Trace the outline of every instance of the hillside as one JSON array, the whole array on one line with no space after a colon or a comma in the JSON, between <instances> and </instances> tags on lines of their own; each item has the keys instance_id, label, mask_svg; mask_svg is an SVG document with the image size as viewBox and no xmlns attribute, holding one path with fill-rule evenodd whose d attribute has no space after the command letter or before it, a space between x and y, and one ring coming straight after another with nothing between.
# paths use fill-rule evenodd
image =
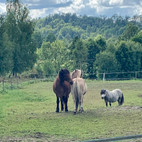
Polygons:
<instances>
[{"instance_id":1,"label":"hillside","mask_svg":"<svg viewBox=\"0 0 142 142\"><path fill-rule=\"evenodd\" d=\"M51 15L45 18L39 19L36 20L36 28L34 37L39 39L41 38L41 39L46 41L47 40L47 36L53 34L56 38L61 40L65 39L68 41L70 41L77 36L83 39L86 39L94 37L98 35L98 34L102 35L107 39L111 38L112 37L116 38L120 36L124 31L126 27L127 24L130 23L129 17L121 18L123 17L115 15L110 18L104 17L94 17L82 16L78 16L75 14L64 14L58 15L60 14L54 14L56 15ZM133 20L133 21L130 22L136 24L141 30L142 25L139 21L139 23ZM41 36L41 37L39 36L40 34Z\"/></svg>"}]
</instances>

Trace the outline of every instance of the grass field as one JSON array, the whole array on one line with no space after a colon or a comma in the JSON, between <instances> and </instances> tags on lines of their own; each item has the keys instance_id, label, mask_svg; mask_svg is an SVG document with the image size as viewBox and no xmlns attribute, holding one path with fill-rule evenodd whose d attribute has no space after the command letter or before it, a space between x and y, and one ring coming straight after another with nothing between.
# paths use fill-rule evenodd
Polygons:
<instances>
[{"instance_id":1,"label":"grass field","mask_svg":"<svg viewBox=\"0 0 142 142\"><path fill-rule=\"evenodd\" d=\"M93 81L87 80L88 91L84 98L84 112L73 115L73 102L72 97L70 94L68 106L70 108L68 113L63 112L55 113L56 105L56 99L55 95L52 90L52 86L53 82L40 82L31 84L27 84L23 85L20 89L6 90L6 92L0 94L0 141L15 141L13 140L28 142L36 141L40 142L51 141L83 141L93 139L115 137L131 135L135 135L142 134L142 81L137 80L127 81L108 81L104 82L100 81ZM111 90L117 88L121 89L123 91L125 100L124 105L118 107L118 103L113 103L111 107L106 108L104 101L101 99L100 92L102 88Z\"/></svg>"}]
</instances>

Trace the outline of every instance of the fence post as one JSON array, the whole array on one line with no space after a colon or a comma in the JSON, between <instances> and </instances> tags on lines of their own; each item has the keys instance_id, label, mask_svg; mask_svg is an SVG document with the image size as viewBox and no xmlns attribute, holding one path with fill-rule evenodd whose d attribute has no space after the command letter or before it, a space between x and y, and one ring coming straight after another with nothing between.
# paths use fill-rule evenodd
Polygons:
<instances>
[{"instance_id":1,"label":"fence post","mask_svg":"<svg viewBox=\"0 0 142 142\"><path fill-rule=\"evenodd\" d=\"M137 79L137 72L135 72L135 79Z\"/></svg>"},{"instance_id":2,"label":"fence post","mask_svg":"<svg viewBox=\"0 0 142 142\"><path fill-rule=\"evenodd\" d=\"M10 79L10 86L11 84L10 88L12 89L13 87L12 76Z\"/></svg>"},{"instance_id":3,"label":"fence post","mask_svg":"<svg viewBox=\"0 0 142 142\"><path fill-rule=\"evenodd\" d=\"M4 77L2 81L3 90L2 90L4 93L5 89L5 84Z\"/></svg>"},{"instance_id":4,"label":"fence post","mask_svg":"<svg viewBox=\"0 0 142 142\"><path fill-rule=\"evenodd\" d=\"M105 81L105 73L103 73L103 81Z\"/></svg>"}]
</instances>

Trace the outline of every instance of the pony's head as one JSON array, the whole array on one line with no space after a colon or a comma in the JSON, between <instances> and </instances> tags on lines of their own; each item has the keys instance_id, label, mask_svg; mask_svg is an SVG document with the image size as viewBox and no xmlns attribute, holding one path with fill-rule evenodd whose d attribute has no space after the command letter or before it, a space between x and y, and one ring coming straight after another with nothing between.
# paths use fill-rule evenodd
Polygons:
<instances>
[{"instance_id":1,"label":"pony's head","mask_svg":"<svg viewBox=\"0 0 142 142\"><path fill-rule=\"evenodd\" d=\"M106 90L102 89L100 93L103 100L106 96Z\"/></svg>"},{"instance_id":2,"label":"pony's head","mask_svg":"<svg viewBox=\"0 0 142 142\"><path fill-rule=\"evenodd\" d=\"M72 79L77 78L77 77L82 78L82 71L78 69L75 69L72 73Z\"/></svg>"},{"instance_id":3,"label":"pony's head","mask_svg":"<svg viewBox=\"0 0 142 142\"><path fill-rule=\"evenodd\" d=\"M70 72L66 69L61 69L59 72L59 78L61 83L63 83L65 81L69 82L72 86L73 82L70 76Z\"/></svg>"}]
</instances>

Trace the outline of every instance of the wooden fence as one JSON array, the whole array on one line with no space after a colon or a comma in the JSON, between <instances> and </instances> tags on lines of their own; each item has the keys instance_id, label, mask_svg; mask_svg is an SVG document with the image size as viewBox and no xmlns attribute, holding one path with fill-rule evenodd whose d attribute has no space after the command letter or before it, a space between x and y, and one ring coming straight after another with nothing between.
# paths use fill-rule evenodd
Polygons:
<instances>
[{"instance_id":1,"label":"wooden fence","mask_svg":"<svg viewBox=\"0 0 142 142\"><path fill-rule=\"evenodd\" d=\"M7 77L3 78L0 78L0 91L4 92L5 90L10 89L18 88L22 87L22 85L27 83L29 84L41 81L53 81L57 75L58 74L49 74L51 75L46 75L46 77L40 77L31 75L31 77L27 77L21 76L23 77L19 77L13 78L15 77L7 78L9 77L5 78ZM95 77L91 79L100 80L106 81L109 80L125 80L136 79L134 80L138 79L142 79L142 71L135 71L131 72L119 72L103 73L95 73L91 75ZM84 72L83 74L83 78L89 78L88 74Z\"/></svg>"}]
</instances>

